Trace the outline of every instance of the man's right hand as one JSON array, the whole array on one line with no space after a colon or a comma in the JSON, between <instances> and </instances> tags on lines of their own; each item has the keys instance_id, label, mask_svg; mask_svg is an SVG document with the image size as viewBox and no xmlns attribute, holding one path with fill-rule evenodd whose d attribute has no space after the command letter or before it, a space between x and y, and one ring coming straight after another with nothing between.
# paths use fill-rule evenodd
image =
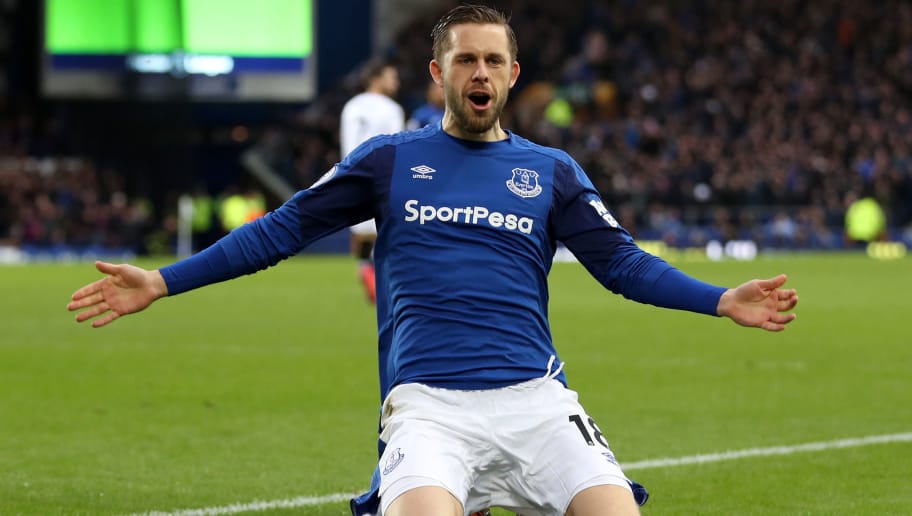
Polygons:
<instances>
[{"instance_id":1,"label":"man's right hand","mask_svg":"<svg viewBox=\"0 0 912 516\"><path fill-rule=\"evenodd\" d=\"M158 270L148 270L128 264L113 264L96 260L95 265L98 270L107 276L80 288L73 293L72 300L67 306L68 311L84 310L76 315L76 322L83 322L95 318L91 325L96 328L109 324L121 316L141 311L158 299L168 295L167 286Z\"/></svg>"}]
</instances>

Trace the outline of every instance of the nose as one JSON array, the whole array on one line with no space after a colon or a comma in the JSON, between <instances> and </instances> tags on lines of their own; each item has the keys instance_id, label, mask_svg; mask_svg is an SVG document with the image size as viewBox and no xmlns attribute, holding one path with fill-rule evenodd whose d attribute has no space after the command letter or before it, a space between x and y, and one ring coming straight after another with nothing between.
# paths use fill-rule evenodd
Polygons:
<instances>
[{"instance_id":1,"label":"nose","mask_svg":"<svg viewBox=\"0 0 912 516\"><path fill-rule=\"evenodd\" d=\"M483 60L479 60L476 65L476 69L473 74L472 79L478 81L483 82L487 82L489 78L488 70L486 64Z\"/></svg>"}]
</instances>

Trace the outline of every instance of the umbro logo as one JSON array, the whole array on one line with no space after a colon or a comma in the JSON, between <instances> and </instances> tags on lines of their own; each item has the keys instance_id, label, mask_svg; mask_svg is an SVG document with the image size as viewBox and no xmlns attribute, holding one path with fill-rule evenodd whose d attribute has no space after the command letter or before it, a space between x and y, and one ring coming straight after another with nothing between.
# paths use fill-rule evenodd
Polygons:
<instances>
[{"instance_id":1,"label":"umbro logo","mask_svg":"<svg viewBox=\"0 0 912 516\"><path fill-rule=\"evenodd\" d=\"M432 175L436 170L426 165L419 165L409 169L415 173L411 176L415 179L424 179L428 180L433 179Z\"/></svg>"}]
</instances>

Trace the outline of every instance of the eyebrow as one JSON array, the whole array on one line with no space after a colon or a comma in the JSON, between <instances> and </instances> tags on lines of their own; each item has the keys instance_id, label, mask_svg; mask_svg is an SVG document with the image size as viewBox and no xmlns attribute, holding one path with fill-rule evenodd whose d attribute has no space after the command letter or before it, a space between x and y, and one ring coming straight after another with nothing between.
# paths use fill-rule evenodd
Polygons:
<instances>
[{"instance_id":1,"label":"eyebrow","mask_svg":"<svg viewBox=\"0 0 912 516\"><path fill-rule=\"evenodd\" d=\"M494 57L502 59L507 60L506 54L499 52L488 52L484 54L484 59L489 59ZM477 57L477 53L469 51L465 51L454 54L454 59L469 57L473 58Z\"/></svg>"}]
</instances>

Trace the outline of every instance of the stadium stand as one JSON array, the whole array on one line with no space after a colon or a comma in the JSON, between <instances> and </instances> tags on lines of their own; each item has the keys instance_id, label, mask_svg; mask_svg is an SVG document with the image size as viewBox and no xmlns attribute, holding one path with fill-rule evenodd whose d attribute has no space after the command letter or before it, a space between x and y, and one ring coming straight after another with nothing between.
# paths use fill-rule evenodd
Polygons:
<instances>
[{"instance_id":1,"label":"stadium stand","mask_svg":"<svg viewBox=\"0 0 912 516\"><path fill-rule=\"evenodd\" d=\"M509 13L518 33L522 73L505 114L503 126L535 141L565 149L581 163L625 226L640 240L658 240L670 246L701 247L709 241L752 240L762 249L841 249L850 246L843 232L847 204L862 191L871 191L886 212L889 239L912 245L912 6L903 0L863 3L846 0L786 0L715 3L691 0L601 2L581 0L573 10L551 0L504 0L490 3ZM148 197L140 191L149 183L133 176L150 171L122 168L73 136L64 105L48 106L38 94L30 57L11 52L26 35L20 30L0 30L10 36L0 42L0 188L0 240L7 245L117 245L141 253L166 251L172 245L175 198L203 182L214 196L231 187L246 188L250 180L239 163L241 151L252 151L291 188L307 187L339 159L337 125L342 103L353 94L355 71L322 89L309 106L270 107L240 140L229 123L181 132L183 152L199 160L212 153L213 142L222 142L221 169L232 168L232 174L200 173L198 168L184 171L184 180L158 183ZM431 24L453 1L411 20L378 52L401 62L401 102L408 112L424 101ZM0 1L3 27L14 29L36 10L28 2ZM192 126L194 115L184 113L176 122Z\"/></svg>"},{"instance_id":2,"label":"stadium stand","mask_svg":"<svg viewBox=\"0 0 912 516\"><path fill-rule=\"evenodd\" d=\"M584 167L623 222L640 239L660 240L675 246L704 246L708 240L753 240L763 248L841 249L847 245L842 232L845 210L855 193L870 187L887 210L891 239L908 241L912 226L912 156L910 150L912 75L912 6L891 0L868 8L849 1L708 3L695 1L641 2L579 2L579 9L566 9L557 2L534 0L495 3L509 13L520 37L521 76L506 114L505 127L539 142L567 149ZM437 12L417 19L400 33L388 52L402 61L403 103L412 108L420 102L427 62L428 30ZM294 151L309 157L316 155L306 131L330 122L344 95L325 95L320 106L289 130L307 145ZM322 167L308 169L300 186L318 177Z\"/></svg>"}]
</instances>

